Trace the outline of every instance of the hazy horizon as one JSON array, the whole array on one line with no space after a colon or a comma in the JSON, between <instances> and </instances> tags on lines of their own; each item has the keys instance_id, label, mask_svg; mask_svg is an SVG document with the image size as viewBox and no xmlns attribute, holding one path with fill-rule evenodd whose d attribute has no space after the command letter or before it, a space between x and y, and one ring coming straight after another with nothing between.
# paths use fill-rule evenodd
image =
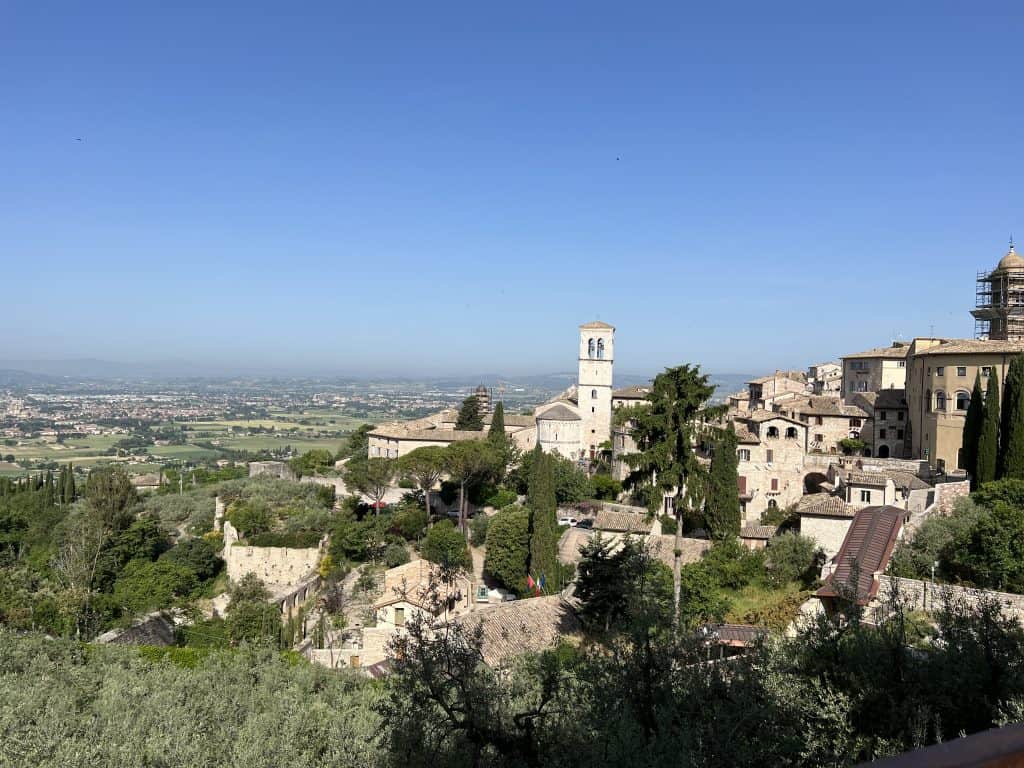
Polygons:
<instances>
[{"instance_id":1,"label":"hazy horizon","mask_svg":"<svg viewBox=\"0 0 1024 768\"><path fill-rule=\"evenodd\" d=\"M12 2L5 8L1 50L0 243L7 288L0 328L0 358L29 360L96 358L147 364L172 360L206 368L403 372L425 377L495 369L509 375L575 368L577 325L599 317L617 326L616 368L651 372L687 361L714 372L794 368L917 335L972 336L975 273L996 265L1022 221L1017 201L1023 148L1013 127L1021 122L1017 52L1024 16L1016 4L866 8L821 5L718 7L657 3L626 12L610 4L408 6L402 9L310 2L300 14L262 2L158 8L117 1L99 15L93 7Z\"/></svg>"}]
</instances>

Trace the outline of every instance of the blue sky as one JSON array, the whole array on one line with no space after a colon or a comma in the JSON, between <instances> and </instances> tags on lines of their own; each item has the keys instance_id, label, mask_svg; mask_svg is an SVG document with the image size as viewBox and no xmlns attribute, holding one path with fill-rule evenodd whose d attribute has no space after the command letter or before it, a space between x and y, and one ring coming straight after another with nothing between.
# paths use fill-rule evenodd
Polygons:
<instances>
[{"instance_id":1,"label":"blue sky","mask_svg":"<svg viewBox=\"0 0 1024 768\"><path fill-rule=\"evenodd\" d=\"M351 373L541 372L574 368L576 325L597 317L617 325L617 366L634 372L694 361L713 371L754 372L816 361L916 334L972 335L973 277L1003 256L1011 231L1024 237L1021 200L1023 11L1019 3L367 3L305 2L57 3L13 0L0 6L0 244L4 305L0 311L0 359L96 357L122 361L184 360L227 371L237 367Z\"/></svg>"}]
</instances>

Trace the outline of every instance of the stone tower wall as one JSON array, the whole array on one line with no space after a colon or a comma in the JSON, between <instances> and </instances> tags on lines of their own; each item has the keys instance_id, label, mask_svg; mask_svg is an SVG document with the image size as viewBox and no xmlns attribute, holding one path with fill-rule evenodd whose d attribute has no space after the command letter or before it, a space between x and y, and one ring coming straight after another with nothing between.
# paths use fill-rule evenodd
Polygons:
<instances>
[{"instance_id":1,"label":"stone tower wall","mask_svg":"<svg viewBox=\"0 0 1024 768\"><path fill-rule=\"evenodd\" d=\"M611 427L614 348L614 329L580 328L578 387L578 409L582 422L581 426L580 445L585 457L590 457L591 445L596 449L601 443L611 439ZM590 339L603 343L603 357L592 356L590 350Z\"/></svg>"}]
</instances>

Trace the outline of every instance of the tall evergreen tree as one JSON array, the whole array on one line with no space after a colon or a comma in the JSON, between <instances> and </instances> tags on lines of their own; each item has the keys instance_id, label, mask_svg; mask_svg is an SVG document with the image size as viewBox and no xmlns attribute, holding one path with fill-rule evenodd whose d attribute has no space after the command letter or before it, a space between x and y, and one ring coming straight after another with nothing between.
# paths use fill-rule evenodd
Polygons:
<instances>
[{"instance_id":1,"label":"tall evergreen tree","mask_svg":"<svg viewBox=\"0 0 1024 768\"><path fill-rule=\"evenodd\" d=\"M704 516L705 526L712 539L721 540L737 536L740 530L741 518L738 483L737 437L731 423L722 433L716 442L708 477Z\"/></svg>"},{"instance_id":2,"label":"tall evergreen tree","mask_svg":"<svg viewBox=\"0 0 1024 768\"><path fill-rule=\"evenodd\" d=\"M479 431L483 430L483 416L481 412L480 403L478 399L475 395L471 395L465 398L460 408L457 419L455 428L456 430Z\"/></svg>"},{"instance_id":3,"label":"tall evergreen tree","mask_svg":"<svg viewBox=\"0 0 1024 768\"><path fill-rule=\"evenodd\" d=\"M976 488L986 483L995 480L997 471L998 449L1000 422L1000 394L997 370L993 368L987 384L986 395L984 403L983 420L978 441L975 461L976 471Z\"/></svg>"},{"instance_id":4,"label":"tall evergreen tree","mask_svg":"<svg viewBox=\"0 0 1024 768\"><path fill-rule=\"evenodd\" d=\"M682 517L686 508L691 502L706 472L695 453L694 446L701 424L720 415L724 409L707 405L715 390L698 366L683 365L665 370L655 378L646 403L634 406L622 414L633 423L633 435L638 451L623 457L630 469L624 484L628 488L644 490L652 494L658 507L663 496L671 493L677 525L673 570L674 592L674 615L678 623L681 588Z\"/></svg>"},{"instance_id":5,"label":"tall evergreen tree","mask_svg":"<svg viewBox=\"0 0 1024 768\"><path fill-rule=\"evenodd\" d=\"M62 488L63 500L63 504L70 504L75 500L76 494L73 465L69 462L66 468L66 474L64 483Z\"/></svg>"},{"instance_id":6,"label":"tall evergreen tree","mask_svg":"<svg viewBox=\"0 0 1024 768\"><path fill-rule=\"evenodd\" d=\"M488 441L494 448L500 464L497 480L499 482L503 481L512 454L508 437L505 431L504 412L503 404L500 400L494 407L491 424L488 433Z\"/></svg>"},{"instance_id":7,"label":"tall evergreen tree","mask_svg":"<svg viewBox=\"0 0 1024 768\"><path fill-rule=\"evenodd\" d=\"M540 451L539 444L534 455L528 487L527 502L530 512L530 557L528 565L530 575L539 582L543 576L545 583L545 591L552 591L560 579L561 570L557 557L559 534L557 522L557 503L555 489L554 464L551 456Z\"/></svg>"},{"instance_id":8,"label":"tall evergreen tree","mask_svg":"<svg viewBox=\"0 0 1024 768\"><path fill-rule=\"evenodd\" d=\"M505 432L504 415L503 403L500 400L495 406L492 416L492 419L488 434L488 439L499 448L504 448L507 444L507 436Z\"/></svg>"},{"instance_id":9,"label":"tall evergreen tree","mask_svg":"<svg viewBox=\"0 0 1024 768\"><path fill-rule=\"evenodd\" d=\"M968 473L971 479L972 489L977 488L977 469L978 445L984 419L984 404L981 387L979 371L976 377L972 390L969 404L966 415L962 439L962 451L963 467Z\"/></svg>"},{"instance_id":10,"label":"tall evergreen tree","mask_svg":"<svg viewBox=\"0 0 1024 768\"><path fill-rule=\"evenodd\" d=\"M1002 410L1002 420L999 443L999 465L997 477L1024 479L1024 355L1017 355L1011 361L1004 386Z\"/></svg>"}]
</instances>

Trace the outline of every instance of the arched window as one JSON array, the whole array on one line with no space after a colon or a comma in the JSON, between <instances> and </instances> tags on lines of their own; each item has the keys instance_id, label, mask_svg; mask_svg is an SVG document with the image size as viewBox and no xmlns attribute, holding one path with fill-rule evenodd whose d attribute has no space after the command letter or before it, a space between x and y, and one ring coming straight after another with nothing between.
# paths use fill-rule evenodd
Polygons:
<instances>
[{"instance_id":1,"label":"arched window","mask_svg":"<svg viewBox=\"0 0 1024 768\"><path fill-rule=\"evenodd\" d=\"M597 344L597 359L604 359L604 339L598 339Z\"/></svg>"},{"instance_id":2,"label":"arched window","mask_svg":"<svg viewBox=\"0 0 1024 768\"><path fill-rule=\"evenodd\" d=\"M767 430L767 438L776 438L779 436L779 432L778 428L774 426L770 426Z\"/></svg>"},{"instance_id":3,"label":"arched window","mask_svg":"<svg viewBox=\"0 0 1024 768\"><path fill-rule=\"evenodd\" d=\"M970 401L970 393L966 391L961 390L956 392L955 399L955 407L957 411L965 411L968 409Z\"/></svg>"},{"instance_id":4,"label":"arched window","mask_svg":"<svg viewBox=\"0 0 1024 768\"><path fill-rule=\"evenodd\" d=\"M588 342L588 358L594 358L595 354L596 344L595 339L591 338Z\"/></svg>"},{"instance_id":5,"label":"arched window","mask_svg":"<svg viewBox=\"0 0 1024 768\"><path fill-rule=\"evenodd\" d=\"M768 500L768 507L772 509L774 509L778 507L776 498L772 498Z\"/></svg>"},{"instance_id":6,"label":"arched window","mask_svg":"<svg viewBox=\"0 0 1024 768\"><path fill-rule=\"evenodd\" d=\"M796 427L788 427L786 431L786 438L792 439L796 439L798 436L798 432Z\"/></svg>"},{"instance_id":7,"label":"arched window","mask_svg":"<svg viewBox=\"0 0 1024 768\"><path fill-rule=\"evenodd\" d=\"M935 393L935 411L946 412L946 393L942 390L937 390Z\"/></svg>"},{"instance_id":8,"label":"arched window","mask_svg":"<svg viewBox=\"0 0 1024 768\"><path fill-rule=\"evenodd\" d=\"M591 394L591 398L596 400L597 398L597 391L596 389L592 389Z\"/></svg>"}]
</instances>

